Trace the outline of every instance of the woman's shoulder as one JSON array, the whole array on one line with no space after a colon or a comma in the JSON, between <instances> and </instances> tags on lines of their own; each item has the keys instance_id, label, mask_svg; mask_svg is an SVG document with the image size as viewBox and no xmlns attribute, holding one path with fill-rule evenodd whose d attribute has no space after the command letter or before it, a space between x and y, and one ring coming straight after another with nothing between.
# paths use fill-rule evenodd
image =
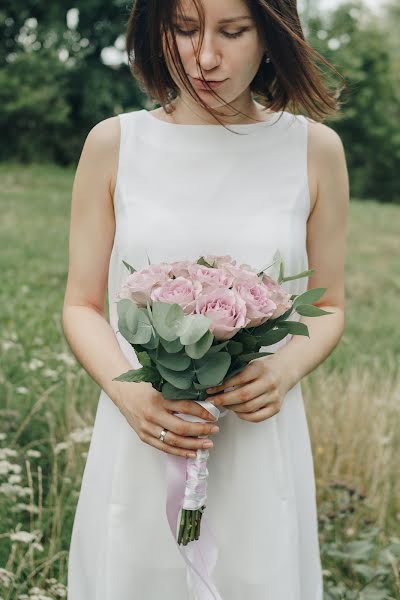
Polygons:
<instances>
[{"instance_id":1,"label":"woman's shoulder","mask_svg":"<svg viewBox=\"0 0 400 600\"><path fill-rule=\"evenodd\" d=\"M114 116L105 119L95 124L89 132L86 139L85 144L92 160L97 164L107 165L107 171L109 175L109 184L112 195L114 194L118 165L121 130L120 129L120 121L119 116Z\"/></svg>"}]
</instances>

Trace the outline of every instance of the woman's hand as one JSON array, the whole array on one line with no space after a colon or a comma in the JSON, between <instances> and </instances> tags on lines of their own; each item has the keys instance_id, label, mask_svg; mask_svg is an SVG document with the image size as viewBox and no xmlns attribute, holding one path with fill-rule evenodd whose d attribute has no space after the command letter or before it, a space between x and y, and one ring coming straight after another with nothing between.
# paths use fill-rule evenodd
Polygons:
<instances>
[{"instance_id":1,"label":"woman's hand","mask_svg":"<svg viewBox=\"0 0 400 600\"><path fill-rule=\"evenodd\" d=\"M239 374L231 377L218 386L207 388L206 393L223 392L214 396L210 396L206 399L217 406L223 406L236 412L238 417L244 420L252 422L260 422L267 419L279 412L284 398L289 389L282 364L274 355L251 361ZM236 389L226 392L221 391L232 386L240 386Z\"/></svg>"},{"instance_id":2,"label":"woman's hand","mask_svg":"<svg viewBox=\"0 0 400 600\"><path fill-rule=\"evenodd\" d=\"M212 430L215 418L204 408L192 400L168 400L148 382L141 382L135 386L133 394L128 383L125 391L121 393L118 403L118 408L129 424L136 432L142 441L158 449L167 453L188 458L196 456L196 450L206 448L205 444L211 440L197 437L218 432ZM172 414L173 412L193 415L208 421L207 423L188 422ZM167 431L163 442L159 439L159 435L164 427Z\"/></svg>"}]
</instances>

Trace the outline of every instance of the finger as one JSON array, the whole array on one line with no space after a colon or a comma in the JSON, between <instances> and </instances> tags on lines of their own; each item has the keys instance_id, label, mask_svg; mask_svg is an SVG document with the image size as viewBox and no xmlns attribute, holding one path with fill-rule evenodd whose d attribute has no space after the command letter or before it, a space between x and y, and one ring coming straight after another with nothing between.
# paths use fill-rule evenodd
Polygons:
<instances>
[{"instance_id":1,"label":"finger","mask_svg":"<svg viewBox=\"0 0 400 600\"><path fill-rule=\"evenodd\" d=\"M156 424L180 436L190 436L194 437L208 435L216 432L212 432L212 428L217 426L212 423L199 423L186 421L173 415L172 415L167 411L158 415Z\"/></svg>"},{"instance_id":2,"label":"finger","mask_svg":"<svg viewBox=\"0 0 400 600\"><path fill-rule=\"evenodd\" d=\"M271 391L273 387L272 382L266 387L266 383L264 379L257 378L246 385L244 385L234 390L222 393L212 397L212 402L217 406L221 405L222 406L238 404L249 401L267 392Z\"/></svg>"},{"instance_id":3,"label":"finger","mask_svg":"<svg viewBox=\"0 0 400 600\"><path fill-rule=\"evenodd\" d=\"M258 411L251 413L238 413L238 417L244 420L251 422L260 422L265 420L273 416L279 412L279 408L275 405L273 406L268 406Z\"/></svg>"},{"instance_id":4,"label":"finger","mask_svg":"<svg viewBox=\"0 0 400 600\"><path fill-rule=\"evenodd\" d=\"M145 433L141 437L142 441L156 448L157 449L169 454L186 458L191 458L193 454L193 451L185 450L171 446L155 437L149 434Z\"/></svg>"},{"instance_id":5,"label":"finger","mask_svg":"<svg viewBox=\"0 0 400 600\"><path fill-rule=\"evenodd\" d=\"M250 363L239 373L231 377L226 380L220 385L211 387L206 389L207 393L218 392L228 387L245 384L253 380L260 375L260 367L257 363L257 360Z\"/></svg>"},{"instance_id":6,"label":"finger","mask_svg":"<svg viewBox=\"0 0 400 600\"><path fill-rule=\"evenodd\" d=\"M247 402L236 404L229 406L224 405L225 408L229 408L235 412L247 413L254 412L260 410L268 405L270 405L273 401L263 394Z\"/></svg>"},{"instance_id":7,"label":"finger","mask_svg":"<svg viewBox=\"0 0 400 600\"><path fill-rule=\"evenodd\" d=\"M188 449L196 451L198 449L204 449L212 447L213 443L210 439L202 437L203 438L193 437L187 437L178 435L169 430L164 437L164 443L177 448L184 449ZM160 427L156 425L151 424L147 424L148 426L145 430L146 433L148 433L158 439L160 434ZM209 444L206 443L211 443L211 447Z\"/></svg>"},{"instance_id":8,"label":"finger","mask_svg":"<svg viewBox=\"0 0 400 600\"><path fill-rule=\"evenodd\" d=\"M200 405L196 402L191 400L165 400L164 405L166 409L172 412L179 412L184 414L188 414L196 416L208 421L213 421L217 420L208 410Z\"/></svg>"}]
</instances>

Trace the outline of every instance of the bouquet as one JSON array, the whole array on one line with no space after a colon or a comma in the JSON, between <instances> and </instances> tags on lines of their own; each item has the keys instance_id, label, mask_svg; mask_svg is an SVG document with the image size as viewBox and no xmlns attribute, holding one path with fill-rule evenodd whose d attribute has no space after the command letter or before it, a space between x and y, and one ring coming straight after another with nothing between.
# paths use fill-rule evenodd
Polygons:
<instances>
[{"instance_id":1,"label":"bouquet","mask_svg":"<svg viewBox=\"0 0 400 600\"><path fill-rule=\"evenodd\" d=\"M273 259L273 263L259 272L245 264L237 265L231 256L202 255L198 260L155 264L138 271L123 260L129 274L117 296L118 330L135 350L143 368L127 371L114 379L119 381L134 382L148 381L169 400L189 399L201 403L218 418L221 414L207 399L206 389L219 385L227 378L243 370L250 361L274 352L260 352L260 348L277 343L288 335L309 335L307 326L301 322L288 319L293 312L306 316L317 316L331 314L313 305L325 292L326 288L311 289L298 296L288 294L281 284L287 281L309 276L313 270L285 277L283 260L278 250ZM196 458L186 458L186 482L183 506L180 514L177 538L178 545L185 545L199 539L202 515L206 505L206 491L208 450L197 450ZM204 421L196 417L180 414L182 419ZM275 269L275 278L264 272L270 268Z\"/></svg>"}]
</instances>

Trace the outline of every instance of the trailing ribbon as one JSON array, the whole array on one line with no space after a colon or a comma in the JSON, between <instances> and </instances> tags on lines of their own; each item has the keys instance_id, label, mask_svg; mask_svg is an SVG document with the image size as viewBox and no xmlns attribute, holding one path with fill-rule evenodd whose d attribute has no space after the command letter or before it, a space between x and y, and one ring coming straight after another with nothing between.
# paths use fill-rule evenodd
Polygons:
<instances>
[{"instance_id":1,"label":"trailing ribbon","mask_svg":"<svg viewBox=\"0 0 400 600\"><path fill-rule=\"evenodd\" d=\"M196 459L187 459L183 457L167 454L167 490L166 511L170 529L175 541L177 541L181 509L185 508L194 509L200 507L204 504L206 497L208 471L207 466L208 451L198 450ZM206 513L202 513L200 538L185 545L176 544L189 569L188 574L191 589L196 600L223 600L211 578L218 558L218 548L213 534L208 524ZM227 414L228 408L222 412L208 401L195 401L209 411L216 419ZM193 415L174 413L174 415L188 421L201 422L207 421ZM196 480L199 474L201 478L200 484Z\"/></svg>"}]
</instances>

